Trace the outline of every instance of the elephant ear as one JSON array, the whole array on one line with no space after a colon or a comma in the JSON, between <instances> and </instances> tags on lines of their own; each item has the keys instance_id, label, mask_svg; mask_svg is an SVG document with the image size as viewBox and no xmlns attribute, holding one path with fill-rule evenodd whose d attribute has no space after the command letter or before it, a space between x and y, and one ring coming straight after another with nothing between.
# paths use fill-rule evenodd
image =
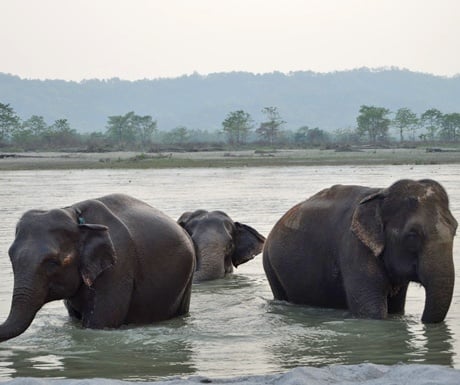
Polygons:
<instances>
[{"instance_id":1,"label":"elephant ear","mask_svg":"<svg viewBox=\"0 0 460 385\"><path fill-rule=\"evenodd\" d=\"M201 217L208 213L208 211L200 209L192 212L185 212L181 215L177 221L177 222L181 227L186 228L188 223L189 223L192 219Z\"/></svg>"},{"instance_id":2,"label":"elephant ear","mask_svg":"<svg viewBox=\"0 0 460 385\"><path fill-rule=\"evenodd\" d=\"M363 244L370 249L375 257L378 257L383 252L385 239L384 234L383 223L381 213L381 201L385 196L385 190L380 190L379 192L369 195L361 200L355 210L352 217L351 228L352 231Z\"/></svg>"},{"instance_id":3,"label":"elephant ear","mask_svg":"<svg viewBox=\"0 0 460 385\"><path fill-rule=\"evenodd\" d=\"M177 221L177 222L181 227L185 227L186 223L189 221L193 214L192 212L184 212L179 218Z\"/></svg>"},{"instance_id":4,"label":"elephant ear","mask_svg":"<svg viewBox=\"0 0 460 385\"><path fill-rule=\"evenodd\" d=\"M235 226L236 228L234 238L235 248L234 252L232 256L232 263L235 267L248 261L252 259L261 252L266 238L260 234L253 228L235 221Z\"/></svg>"},{"instance_id":5,"label":"elephant ear","mask_svg":"<svg viewBox=\"0 0 460 385\"><path fill-rule=\"evenodd\" d=\"M81 232L80 267L80 271L83 280L88 287L92 286L96 278L105 270L116 264L116 255L112 241L109 234L108 227L96 224L81 224L79 227Z\"/></svg>"}]
</instances>

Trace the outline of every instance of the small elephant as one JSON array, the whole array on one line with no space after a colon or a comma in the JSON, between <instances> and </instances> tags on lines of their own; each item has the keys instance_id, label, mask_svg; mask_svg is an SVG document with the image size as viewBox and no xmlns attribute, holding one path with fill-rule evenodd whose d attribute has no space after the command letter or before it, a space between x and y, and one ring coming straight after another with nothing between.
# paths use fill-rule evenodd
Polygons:
<instances>
[{"instance_id":1,"label":"small elephant","mask_svg":"<svg viewBox=\"0 0 460 385\"><path fill-rule=\"evenodd\" d=\"M354 316L379 319L384 319L389 314L404 313L406 293L410 281L421 283L427 292L422 322L433 323L444 321L452 299L454 284L453 241L458 223L450 212L447 193L437 181L426 180L401 180L384 189L345 185L337 185L320 192L290 209L276 224L267 238L263 254L263 265L275 299L284 300L294 303L321 307L348 308Z\"/></svg>"},{"instance_id":2,"label":"small elephant","mask_svg":"<svg viewBox=\"0 0 460 385\"><path fill-rule=\"evenodd\" d=\"M197 260L194 281L196 282L221 278L233 271L233 266L236 267L252 259L262 251L265 238L251 227L234 221L225 213L221 211L215 211L209 212L205 210L196 210L195 212L184 212L178 220L178 222L188 233L191 237L195 246Z\"/></svg>"},{"instance_id":3,"label":"small elephant","mask_svg":"<svg viewBox=\"0 0 460 385\"><path fill-rule=\"evenodd\" d=\"M14 288L11 308L8 318L0 327L0 342L15 337L27 330L41 306L51 301L64 299L70 316L78 318L85 328L117 328L124 324L144 324L167 319L188 313L195 262L194 246L185 231L172 219L145 203L127 195L113 194L96 199L83 201L65 208L46 211L36 210L27 211L18 222L15 239L9 250L14 274Z\"/></svg>"}]
</instances>

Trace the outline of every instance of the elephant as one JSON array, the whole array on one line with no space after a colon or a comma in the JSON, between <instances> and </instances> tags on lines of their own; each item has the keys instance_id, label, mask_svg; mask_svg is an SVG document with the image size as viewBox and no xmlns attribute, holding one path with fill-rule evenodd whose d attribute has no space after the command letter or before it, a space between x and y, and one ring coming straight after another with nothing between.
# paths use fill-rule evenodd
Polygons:
<instances>
[{"instance_id":1,"label":"elephant","mask_svg":"<svg viewBox=\"0 0 460 385\"><path fill-rule=\"evenodd\" d=\"M354 317L384 319L390 314L404 314L407 289L410 281L420 283L425 289L425 302L422 318L423 323L438 323L444 320L451 303L454 285L453 244L457 223L450 211L448 196L445 190L438 182L428 179L418 180L401 179L387 188L375 188L353 185L336 185L319 192L288 210L277 222L267 237L263 253L263 266L275 299L297 304L348 310Z\"/></svg>"},{"instance_id":2,"label":"elephant","mask_svg":"<svg viewBox=\"0 0 460 385\"><path fill-rule=\"evenodd\" d=\"M252 259L262 251L265 237L258 233L254 228L238 222L234 222L225 212L219 211L209 211L200 209L192 212L184 212L177 221L188 233L192 238L195 248L197 261L194 282L198 282L222 278L226 275L233 272L233 266L236 267Z\"/></svg>"},{"instance_id":3,"label":"elephant","mask_svg":"<svg viewBox=\"0 0 460 385\"><path fill-rule=\"evenodd\" d=\"M195 260L194 246L186 232L171 218L144 202L125 194L113 194L94 199L86 200L67 207L48 210L30 210L24 213L17 224L15 238L9 250L14 276L14 288L9 316L0 327L0 342L19 336L29 327L38 311L48 302L63 299L70 316L80 322L83 327L92 329L115 328L128 324L147 324L186 314L189 309Z\"/></svg>"}]
</instances>

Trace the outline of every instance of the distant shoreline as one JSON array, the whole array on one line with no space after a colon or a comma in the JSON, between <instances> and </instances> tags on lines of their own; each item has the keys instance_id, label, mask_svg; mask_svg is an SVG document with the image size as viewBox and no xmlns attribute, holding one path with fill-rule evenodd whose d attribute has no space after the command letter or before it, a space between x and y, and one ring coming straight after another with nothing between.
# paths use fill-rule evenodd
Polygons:
<instances>
[{"instance_id":1,"label":"distant shoreline","mask_svg":"<svg viewBox=\"0 0 460 385\"><path fill-rule=\"evenodd\" d=\"M185 168L210 168L255 167L300 166L343 165L395 165L418 164L460 164L460 150L416 148L406 149L402 148L384 149L362 149L338 151L333 149L323 150L317 149L269 150L263 151L251 150L179 152L146 153L136 152L116 152L96 153L74 152L58 152L18 153L0 152L0 171L13 170L48 170L71 169L148 169Z\"/></svg>"}]
</instances>

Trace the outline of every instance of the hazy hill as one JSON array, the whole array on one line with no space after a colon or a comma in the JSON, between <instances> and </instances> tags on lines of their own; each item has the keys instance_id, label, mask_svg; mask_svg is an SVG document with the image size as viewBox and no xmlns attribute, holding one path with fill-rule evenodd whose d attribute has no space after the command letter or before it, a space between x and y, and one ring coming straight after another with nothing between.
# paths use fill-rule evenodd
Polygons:
<instances>
[{"instance_id":1,"label":"hazy hill","mask_svg":"<svg viewBox=\"0 0 460 385\"><path fill-rule=\"evenodd\" d=\"M31 80L0 73L0 102L10 104L23 120L33 115L42 115L49 124L60 118L68 119L72 127L81 132L104 131L108 115L121 115L133 110L138 115L150 115L157 120L159 129L166 130L182 125L190 129L218 130L229 112L242 109L250 113L257 124L263 120L261 109L268 106L275 106L286 123L285 127L294 130L304 125L329 130L354 126L359 107L363 104L389 108L392 112L402 107L407 107L419 114L430 108L436 108L445 113L460 112L460 76L448 78L396 69L380 70L359 69L357 70L322 74L310 72L255 74L242 72L218 73L205 76L197 74L175 78L133 81L126 81L118 79L73 82L58 80Z\"/></svg>"}]
</instances>

